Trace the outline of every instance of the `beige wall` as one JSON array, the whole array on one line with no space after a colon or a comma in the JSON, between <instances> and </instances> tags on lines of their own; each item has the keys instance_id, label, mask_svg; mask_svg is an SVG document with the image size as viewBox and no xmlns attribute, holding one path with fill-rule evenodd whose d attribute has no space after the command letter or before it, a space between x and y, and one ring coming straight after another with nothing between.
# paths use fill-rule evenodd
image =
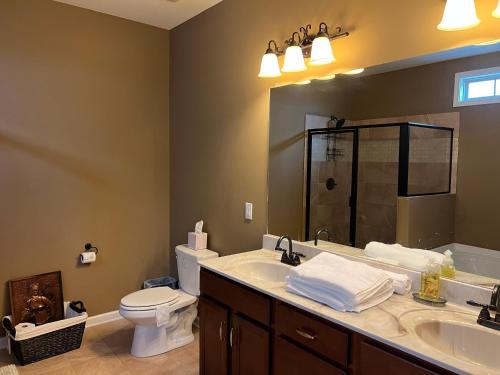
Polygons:
<instances>
[{"instance_id":1,"label":"beige wall","mask_svg":"<svg viewBox=\"0 0 500 375\"><path fill-rule=\"evenodd\" d=\"M172 31L171 86L171 245L186 242L186 233L201 216L206 220L210 247L227 254L260 247L262 234L266 232L267 212L267 174L269 107L269 88L277 82L284 83L295 74L274 82L257 78L260 60L269 39L283 40L301 25L308 23L315 25L324 20L333 26L339 24L352 31L352 36L335 42L337 61L332 67L310 70L314 75L324 71L373 65L468 44L487 39L497 39L499 22L490 15L497 1L486 0L478 4L479 15L483 21L479 27L470 30L452 33L435 30L443 13L442 1L428 0L405 2L398 0L381 1L375 0L356 1L348 0L311 0L306 3L298 0L226 0ZM254 222L246 223L243 219L243 205L246 200L254 203Z\"/></svg>"},{"instance_id":2,"label":"beige wall","mask_svg":"<svg viewBox=\"0 0 500 375\"><path fill-rule=\"evenodd\" d=\"M169 33L163 30L46 0L2 0L0 4L0 195L1 203L0 226L0 280L2 284L0 295L0 315L8 312L7 279L62 269L65 299L83 299L91 315L116 310L121 297L127 293L138 289L144 279L162 275L168 272L169 225ZM98 261L89 267L77 266L77 256L87 240L100 248Z\"/></svg>"},{"instance_id":3,"label":"beige wall","mask_svg":"<svg viewBox=\"0 0 500 375\"><path fill-rule=\"evenodd\" d=\"M455 202L456 198L455 194L440 194L438 195L433 195L413 197L398 197L397 202L397 243L408 247L424 249L430 249L449 244L454 243L455 227L454 217L455 215Z\"/></svg>"}]
</instances>

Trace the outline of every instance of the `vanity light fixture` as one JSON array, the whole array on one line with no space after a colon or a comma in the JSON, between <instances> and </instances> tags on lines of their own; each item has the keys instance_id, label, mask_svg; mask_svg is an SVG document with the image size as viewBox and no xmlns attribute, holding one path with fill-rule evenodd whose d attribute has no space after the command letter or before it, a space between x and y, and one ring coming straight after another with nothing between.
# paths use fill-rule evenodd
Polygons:
<instances>
[{"instance_id":1,"label":"vanity light fixture","mask_svg":"<svg viewBox=\"0 0 500 375\"><path fill-rule=\"evenodd\" d=\"M294 32L291 37L289 46L286 48L285 55L284 63L282 69L283 72L296 72L305 71L307 68L304 61L304 56L302 50L300 46L301 40L300 36L298 32ZM294 40L297 35L298 41Z\"/></svg>"},{"instance_id":2,"label":"vanity light fixture","mask_svg":"<svg viewBox=\"0 0 500 375\"><path fill-rule=\"evenodd\" d=\"M323 21L319 26L319 30L314 39L312 44L311 51L311 57L309 65L324 65L332 63L336 60L334 56L328 33L328 26Z\"/></svg>"},{"instance_id":3,"label":"vanity light fixture","mask_svg":"<svg viewBox=\"0 0 500 375\"><path fill-rule=\"evenodd\" d=\"M477 16L475 4L474 0L447 0L442 20L437 26L438 29L444 31L452 31L468 29L480 24L480 20Z\"/></svg>"},{"instance_id":4,"label":"vanity light fixture","mask_svg":"<svg viewBox=\"0 0 500 375\"><path fill-rule=\"evenodd\" d=\"M319 30L317 34L309 34L312 25L307 25L294 32L290 38L284 42L284 47L280 48L278 44L272 40L268 43L268 47L261 61L261 68L258 77L267 78L279 77L282 72L298 72L305 71L307 67L304 60L306 58L310 59L309 65L313 66L329 64L335 61L331 44L331 40L349 36L349 32L344 32L341 27L336 27L336 33L330 34L326 23L322 22L319 26ZM278 73L277 64L278 56L285 55L283 66Z\"/></svg>"},{"instance_id":5,"label":"vanity light fixture","mask_svg":"<svg viewBox=\"0 0 500 375\"><path fill-rule=\"evenodd\" d=\"M269 41L267 50L262 58L260 71L257 77L266 78L271 78L278 77L282 75L280 69L278 59L278 54L282 54L278 47L275 40ZM274 45L274 49L273 51L272 45Z\"/></svg>"},{"instance_id":6,"label":"vanity light fixture","mask_svg":"<svg viewBox=\"0 0 500 375\"><path fill-rule=\"evenodd\" d=\"M342 74L349 75L355 75L363 73L365 69L363 68L359 68L355 69L348 71L342 73Z\"/></svg>"},{"instance_id":7,"label":"vanity light fixture","mask_svg":"<svg viewBox=\"0 0 500 375\"><path fill-rule=\"evenodd\" d=\"M492 16L498 18L500 18L500 0L499 0L498 4L496 8L492 13Z\"/></svg>"}]
</instances>

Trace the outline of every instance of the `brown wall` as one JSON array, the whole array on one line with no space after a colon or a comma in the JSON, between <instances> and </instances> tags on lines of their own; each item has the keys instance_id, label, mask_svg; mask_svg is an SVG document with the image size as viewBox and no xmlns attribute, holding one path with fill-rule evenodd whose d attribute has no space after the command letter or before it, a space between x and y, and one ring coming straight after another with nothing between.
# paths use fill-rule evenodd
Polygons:
<instances>
[{"instance_id":1,"label":"brown wall","mask_svg":"<svg viewBox=\"0 0 500 375\"><path fill-rule=\"evenodd\" d=\"M487 39L496 39L499 21L490 16L496 4L495 0L483 0L479 7L479 15L483 21L478 28L454 33L439 32L435 27L442 15L443 3L435 0L404 2L397 0L384 1L312 0L305 6L303 1L295 0L225 0L202 14L172 30L171 89L171 245L186 242L186 233L201 216L206 220L210 247L227 254L260 247L262 234L266 232L267 212L267 178L269 103L269 89L272 85L312 74L316 75L327 71L373 65L468 44ZM260 60L269 39L283 40L300 26L309 23L316 25L325 20L333 26L339 24L353 32L349 38L335 42L336 63L328 67L311 69L305 74L288 75L280 80L270 81L257 78ZM243 219L243 205L246 200L254 203L254 221L246 224Z\"/></svg>"},{"instance_id":2,"label":"brown wall","mask_svg":"<svg viewBox=\"0 0 500 375\"><path fill-rule=\"evenodd\" d=\"M168 272L169 225L169 32L163 30L47 0L2 0L0 4L0 233L0 279L2 286L0 297L0 315L8 311L6 280L12 278L62 269L65 300L80 299L86 302L90 315L117 309L121 296L138 289L144 279L162 275ZM87 240L100 248L98 261L89 267L77 266L77 256Z\"/></svg>"}]
</instances>

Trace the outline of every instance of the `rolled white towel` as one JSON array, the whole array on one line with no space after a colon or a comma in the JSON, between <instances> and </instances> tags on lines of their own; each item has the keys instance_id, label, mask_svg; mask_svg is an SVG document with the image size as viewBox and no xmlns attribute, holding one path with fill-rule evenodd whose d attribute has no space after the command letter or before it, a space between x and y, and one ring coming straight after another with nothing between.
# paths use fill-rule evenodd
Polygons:
<instances>
[{"instance_id":1,"label":"rolled white towel","mask_svg":"<svg viewBox=\"0 0 500 375\"><path fill-rule=\"evenodd\" d=\"M407 275L388 271L384 271L391 279L393 282L394 293L402 295L406 294L411 291L412 281Z\"/></svg>"},{"instance_id":2,"label":"rolled white towel","mask_svg":"<svg viewBox=\"0 0 500 375\"><path fill-rule=\"evenodd\" d=\"M444 255L433 251L407 248L397 244L393 244L391 245L373 241L366 245L365 250L365 255L379 260L384 259L390 259L391 263L396 262L401 266L420 271L425 269L429 260L441 264L444 258Z\"/></svg>"}]
</instances>

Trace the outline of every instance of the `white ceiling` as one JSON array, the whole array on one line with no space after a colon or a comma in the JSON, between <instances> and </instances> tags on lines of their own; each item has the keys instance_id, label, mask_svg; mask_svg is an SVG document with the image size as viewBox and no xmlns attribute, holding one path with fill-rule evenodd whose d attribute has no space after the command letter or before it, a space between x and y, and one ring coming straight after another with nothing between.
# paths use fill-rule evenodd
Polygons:
<instances>
[{"instance_id":1,"label":"white ceiling","mask_svg":"<svg viewBox=\"0 0 500 375\"><path fill-rule=\"evenodd\" d=\"M223 0L54 0L56 1L80 7L147 24L170 30L207 9L222 1Z\"/></svg>"}]
</instances>

